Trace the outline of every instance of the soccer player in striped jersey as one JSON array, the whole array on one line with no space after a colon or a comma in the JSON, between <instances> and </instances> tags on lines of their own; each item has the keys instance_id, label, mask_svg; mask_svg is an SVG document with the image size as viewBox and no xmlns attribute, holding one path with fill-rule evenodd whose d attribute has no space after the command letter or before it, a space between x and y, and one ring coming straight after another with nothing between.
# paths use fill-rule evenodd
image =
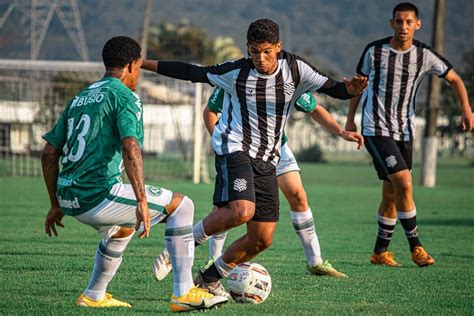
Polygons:
<instances>
[{"instance_id":1,"label":"soccer player in striped jersey","mask_svg":"<svg viewBox=\"0 0 474 316\"><path fill-rule=\"evenodd\" d=\"M300 174L300 169L292 151L287 142L287 136L283 132L281 144L281 157L276 167L276 174L279 186L286 198L291 208L290 214L293 226L301 241L307 261L307 270L313 275L327 275L337 277L348 277L335 269L328 261L323 261L318 238L315 227L313 217L302 182ZM354 141L358 143L358 150L363 144L363 137L358 133L345 131L321 105L317 104L312 94L308 92L302 95L296 102L295 106L296 110L309 114L313 119L330 132L349 141ZM209 98L207 105L203 111L203 118L207 129L211 136L218 121L218 114L222 112L225 102L229 102L230 98L221 87L217 87ZM221 256L227 233L223 232L213 235L209 240L209 259L204 266L206 268L213 264L216 259ZM164 251L155 260L153 270L155 277L158 281L162 281L172 269L168 252Z\"/></svg>"},{"instance_id":2,"label":"soccer player in striped jersey","mask_svg":"<svg viewBox=\"0 0 474 316\"><path fill-rule=\"evenodd\" d=\"M285 196L291 208L290 213L293 226L300 239L307 261L307 269L311 274L318 275L327 275L337 277L347 277L346 275L334 269L328 261L323 261L321 253L320 246L314 223L312 211L308 203L307 197L300 174L300 169L292 151L288 144L288 138L283 132L281 144L281 157L276 167L276 173L279 187ZM363 138L360 134L347 132L339 125L324 107L317 103L312 93L307 92L298 99L295 104L295 109L302 112L310 114L311 118L317 122L330 132L343 138L348 141L357 141L358 145L358 150L363 144ZM211 136L215 126L218 122L218 114L222 112L223 102L230 100L229 96L225 96L225 92L222 88L217 87L209 99L208 103L203 112L203 116L206 127ZM209 241L209 260L207 265L221 255L227 232L213 235Z\"/></svg>"},{"instance_id":3,"label":"soccer player in striped jersey","mask_svg":"<svg viewBox=\"0 0 474 316\"><path fill-rule=\"evenodd\" d=\"M247 223L247 233L230 245L217 261L194 280L196 284L216 294L222 295L227 294L219 280L229 274L236 264L250 260L270 246L273 240L273 235L279 216L278 184L275 171L275 167L280 157L281 136L287 119L294 106L295 101L307 91L318 91L340 99L349 99L362 92L367 83L367 79L361 76L340 82L334 81L298 56L282 50L277 23L267 19L261 19L250 24L247 34L247 46L250 57L214 66L203 67L181 62L167 61L144 61L143 68L174 78L207 83L222 87L232 98L225 106L218 124L213 134L213 148L216 154L216 183L213 201L216 208L195 226L194 232L195 242L199 245L213 235Z\"/></svg>"},{"instance_id":4,"label":"soccer player in striped jersey","mask_svg":"<svg viewBox=\"0 0 474 316\"><path fill-rule=\"evenodd\" d=\"M194 209L193 202L186 196L161 188L144 185L143 162L140 147L143 140L143 105L138 95L133 92L138 82L142 62L140 45L134 40L123 36L111 38L104 46L102 56L106 70L104 78L80 91L67 106L53 129L43 136L47 143L42 151L42 169L51 205L45 220L45 230L48 235L57 235L56 226L64 227L61 221L64 215L70 215L80 222L93 227L102 237L96 252L93 272L88 286L75 302L79 306L93 308L116 307L132 307L127 303L114 298L105 291L121 264L124 251L137 230L141 230L139 238L148 237L152 226L167 218L165 233L167 246L173 266L174 282L170 308L174 312L211 308L226 302L227 298L213 295L194 286L191 271L194 258L194 240L192 232ZM122 165L125 169L131 184L124 184L121 179ZM60 158L62 166L60 171L59 164Z\"/></svg>"},{"instance_id":5,"label":"soccer player in striped jersey","mask_svg":"<svg viewBox=\"0 0 474 316\"><path fill-rule=\"evenodd\" d=\"M370 43L363 52L357 67L357 72L369 79L369 86L363 94L351 100L345 129L355 131L354 117L358 104L362 105L362 133L365 139L366 148L372 157L379 179L383 180L382 199L378 211L378 231L375 246L371 259L371 263L392 266L399 266L392 253L387 250L398 218L405 231L412 255L412 260L420 267L432 265L436 262L427 252L421 244L416 220L416 210L412 190L412 146L415 135L415 117L416 93L421 82L426 75L436 75L446 80L451 86L462 108L462 128L469 132L472 128L472 113L465 86L448 61L425 44L414 39L415 32L422 26L417 7L411 3L405 2L394 7L390 23L394 32L392 36Z\"/></svg>"}]
</instances>

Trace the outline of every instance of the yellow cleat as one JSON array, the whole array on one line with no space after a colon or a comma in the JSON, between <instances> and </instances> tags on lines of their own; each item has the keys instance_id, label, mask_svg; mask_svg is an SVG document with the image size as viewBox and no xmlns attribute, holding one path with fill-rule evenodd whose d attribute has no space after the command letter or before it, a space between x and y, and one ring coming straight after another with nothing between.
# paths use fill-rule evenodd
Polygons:
<instances>
[{"instance_id":1,"label":"yellow cleat","mask_svg":"<svg viewBox=\"0 0 474 316\"><path fill-rule=\"evenodd\" d=\"M76 301L76 305L78 306L87 307L98 308L119 307L126 307L130 308L132 306L131 305L125 302L120 301L111 297L113 296L107 292L102 300L96 301L89 298L83 294L80 295Z\"/></svg>"},{"instance_id":2,"label":"yellow cleat","mask_svg":"<svg viewBox=\"0 0 474 316\"><path fill-rule=\"evenodd\" d=\"M216 308L221 305L227 303L228 299L227 297L215 296L204 289L196 287L194 287L185 294L179 297L173 295L171 299L170 307L172 312L184 312L188 311L195 310L207 309Z\"/></svg>"},{"instance_id":3,"label":"yellow cleat","mask_svg":"<svg viewBox=\"0 0 474 316\"><path fill-rule=\"evenodd\" d=\"M399 267L402 265L395 261L394 257L394 253L387 251L384 252L380 253L374 253L371 255L370 262L373 264L384 265L392 267Z\"/></svg>"},{"instance_id":4,"label":"yellow cleat","mask_svg":"<svg viewBox=\"0 0 474 316\"><path fill-rule=\"evenodd\" d=\"M307 265L307 268L310 273L314 275L325 275L335 277L349 278L346 274L340 272L333 268L331 264L327 261L324 261L323 263L312 266Z\"/></svg>"},{"instance_id":5,"label":"yellow cleat","mask_svg":"<svg viewBox=\"0 0 474 316\"><path fill-rule=\"evenodd\" d=\"M423 247L419 246L415 247L412 253L412 259L419 267L423 267L434 264L435 260L429 255Z\"/></svg>"}]
</instances>

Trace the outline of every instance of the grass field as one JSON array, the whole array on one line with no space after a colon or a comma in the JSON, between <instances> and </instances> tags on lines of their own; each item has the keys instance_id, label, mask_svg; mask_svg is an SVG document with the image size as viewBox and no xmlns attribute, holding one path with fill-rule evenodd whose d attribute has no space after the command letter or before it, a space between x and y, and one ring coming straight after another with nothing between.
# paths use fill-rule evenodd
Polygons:
<instances>
[{"instance_id":1,"label":"grass field","mask_svg":"<svg viewBox=\"0 0 474 316\"><path fill-rule=\"evenodd\" d=\"M303 179L316 220L317 229L324 257L351 277L343 280L324 277L316 277L305 274L304 254L290 222L287 203L282 200L281 217L273 245L255 260L265 266L272 276L273 290L268 300L261 305L251 306L230 303L212 314L278 314L282 315L339 314L474 314L474 237L474 169L466 164L439 164L437 188L431 189L415 187L420 232L422 241L438 262L430 268L419 268L412 263L402 228L398 223L391 247L404 267L394 268L371 266L369 260L376 233L375 212L379 202L380 186L369 163L351 164L338 163L323 165L303 165ZM40 178L24 178L2 177L0 181L0 215L2 219L2 233L0 237L0 292L0 314L125 314L168 313L172 282L171 277L160 283L155 282L150 271L153 259L163 248L163 226L156 226L148 240L134 240L125 254L124 261L109 290L114 295L131 303L133 309L96 310L74 308L74 301L87 284L92 269L94 253L100 239L92 229L68 217L64 221L66 228L60 230L59 238L48 238L43 231L43 218L48 208L48 200ZM186 193L195 201L197 211L196 218L200 218L209 210L213 186L174 182L152 183ZM196 249L196 266L203 262L207 253L207 245ZM242 234L243 228L237 228L230 233L228 242ZM419 166L414 174L417 183Z\"/></svg>"}]
</instances>

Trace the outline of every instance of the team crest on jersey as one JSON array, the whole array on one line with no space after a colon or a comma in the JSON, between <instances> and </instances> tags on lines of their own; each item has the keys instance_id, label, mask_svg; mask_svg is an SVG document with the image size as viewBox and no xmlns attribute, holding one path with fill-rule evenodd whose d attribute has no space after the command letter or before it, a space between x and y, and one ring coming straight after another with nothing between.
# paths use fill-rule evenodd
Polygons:
<instances>
[{"instance_id":1,"label":"team crest on jersey","mask_svg":"<svg viewBox=\"0 0 474 316\"><path fill-rule=\"evenodd\" d=\"M237 178L238 179L235 179L233 183L234 183L233 187L235 191L241 192L246 190L247 188L247 183L246 179L242 178L241 179Z\"/></svg>"},{"instance_id":2,"label":"team crest on jersey","mask_svg":"<svg viewBox=\"0 0 474 316\"><path fill-rule=\"evenodd\" d=\"M397 164L397 161L394 155L391 155L387 157L386 156L385 160L387 167L392 168Z\"/></svg>"},{"instance_id":3,"label":"team crest on jersey","mask_svg":"<svg viewBox=\"0 0 474 316\"><path fill-rule=\"evenodd\" d=\"M408 73L411 74L415 74L417 71L417 64L415 63L410 63L408 66Z\"/></svg>"},{"instance_id":4,"label":"team crest on jersey","mask_svg":"<svg viewBox=\"0 0 474 316\"><path fill-rule=\"evenodd\" d=\"M162 192L162 189L158 187L150 186L146 186L146 189L149 194L150 195L155 197L159 196Z\"/></svg>"},{"instance_id":5,"label":"team crest on jersey","mask_svg":"<svg viewBox=\"0 0 474 316\"><path fill-rule=\"evenodd\" d=\"M284 87L284 93L288 95L292 95L293 94L295 90L295 86L293 82L287 82L289 83L285 83L283 89Z\"/></svg>"}]
</instances>

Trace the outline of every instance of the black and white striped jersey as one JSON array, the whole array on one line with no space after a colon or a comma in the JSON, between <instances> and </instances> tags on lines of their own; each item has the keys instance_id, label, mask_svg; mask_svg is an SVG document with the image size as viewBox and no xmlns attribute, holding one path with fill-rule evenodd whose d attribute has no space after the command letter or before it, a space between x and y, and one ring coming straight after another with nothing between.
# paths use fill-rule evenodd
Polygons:
<instances>
[{"instance_id":1,"label":"black and white striped jersey","mask_svg":"<svg viewBox=\"0 0 474 316\"><path fill-rule=\"evenodd\" d=\"M415 40L410 48L404 51L397 51L390 46L391 36L368 44L364 51L357 66L357 73L364 76L368 77L369 81L368 87L364 92L359 104L362 104L363 113L362 118L362 134L366 136L389 136L396 140L409 140L414 138L415 128L415 111L417 90L422 80L430 74L444 78L452 67L448 61L425 44Z\"/></svg>"},{"instance_id":2,"label":"black and white striped jersey","mask_svg":"<svg viewBox=\"0 0 474 316\"><path fill-rule=\"evenodd\" d=\"M278 69L271 75L261 75L255 68L250 58L245 58L215 66L206 67L207 78L210 83L221 87L226 91L222 114L213 132L212 142L214 151L219 155L227 154L238 151L244 151L254 158L277 164L280 156L280 147L281 137L286 121L294 106L295 101L306 92L317 90L324 93L328 93L327 89L334 86L335 82L320 72L314 67L296 55L283 51L278 55Z\"/></svg>"}]
</instances>

